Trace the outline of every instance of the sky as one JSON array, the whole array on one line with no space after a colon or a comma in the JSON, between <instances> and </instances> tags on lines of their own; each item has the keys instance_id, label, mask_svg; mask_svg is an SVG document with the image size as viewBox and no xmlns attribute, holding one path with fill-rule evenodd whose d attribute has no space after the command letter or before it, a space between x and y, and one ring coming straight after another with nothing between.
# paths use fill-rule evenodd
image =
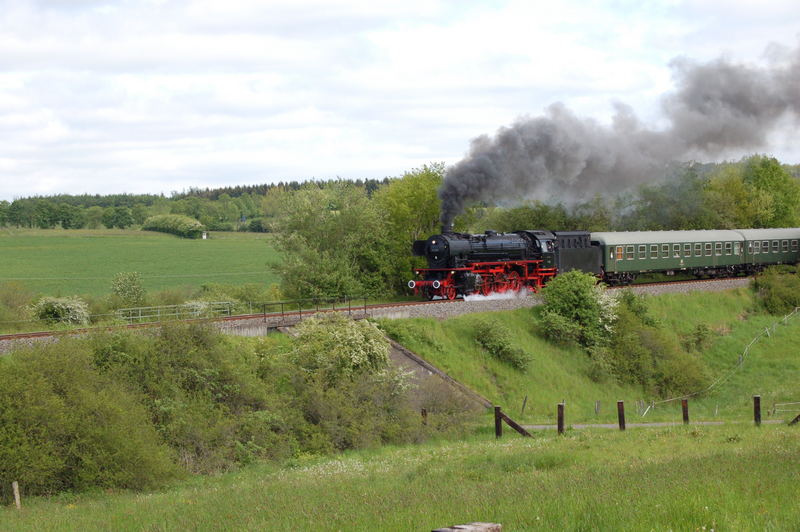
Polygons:
<instances>
[{"instance_id":1,"label":"sky","mask_svg":"<svg viewBox=\"0 0 800 532\"><path fill-rule=\"evenodd\" d=\"M677 57L706 62L722 57L749 65L764 65L778 51L800 46L800 11L795 0L615 1L475 1L405 0L401 2L366 1L174 0L0 0L0 199L52 194L169 193L186 189L310 179L392 177L437 160L453 165L464 157L473 138L492 133L522 117L537 117L550 105L559 101L578 115L609 124L617 102L628 104L642 121L655 128L665 126L661 100L674 88L671 64ZM788 117L760 151L788 163L800 163L797 123ZM726 153L732 159L749 154Z\"/></svg>"}]
</instances>

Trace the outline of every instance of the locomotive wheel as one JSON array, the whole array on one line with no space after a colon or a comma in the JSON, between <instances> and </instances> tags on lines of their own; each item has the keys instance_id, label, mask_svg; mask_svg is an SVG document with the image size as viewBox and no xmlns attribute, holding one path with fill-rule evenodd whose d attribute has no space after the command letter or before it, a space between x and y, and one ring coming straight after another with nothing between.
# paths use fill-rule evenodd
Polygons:
<instances>
[{"instance_id":1,"label":"locomotive wheel","mask_svg":"<svg viewBox=\"0 0 800 532\"><path fill-rule=\"evenodd\" d=\"M514 271L508 275L508 289L515 292L519 290L521 285L520 279L518 273Z\"/></svg>"},{"instance_id":2,"label":"locomotive wheel","mask_svg":"<svg viewBox=\"0 0 800 532\"><path fill-rule=\"evenodd\" d=\"M492 284L489 279L490 278L484 278L484 280L480 287L479 291L481 295L486 296L488 296L492 291Z\"/></svg>"},{"instance_id":3,"label":"locomotive wheel","mask_svg":"<svg viewBox=\"0 0 800 532\"><path fill-rule=\"evenodd\" d=\"M457 293L456 288L453 286L449 286L444 289L444 297L449 300L455 300Z\"/></svg>"}]
</instances>

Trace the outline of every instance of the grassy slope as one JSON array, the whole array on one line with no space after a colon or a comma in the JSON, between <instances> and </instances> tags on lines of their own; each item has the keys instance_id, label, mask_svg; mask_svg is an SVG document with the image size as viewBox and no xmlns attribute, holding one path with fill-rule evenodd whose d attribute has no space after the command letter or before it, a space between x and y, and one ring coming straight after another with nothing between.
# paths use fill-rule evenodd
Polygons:
<instances>
[{"instance_id":1,"label":"grassy slope","mask_svg":"<svg viewBox=\"0 0 800 532\"><path fill-rule=\"evenodd\" d=\"M102 494L26 500L23 513L7 507L0 510L0 523L4 530L425 530L478 520L502 523L507 532L527 530L796 530L800 524L800 507L793 503L800 466L796 461L800 448L796 428L730 426L718 427L572 432L561 438L551 433L534 439L506 438L498 442L486 434L468 442L436 444L349 454L338 459L302 463L282 471L266 464L221 477L199 479L163 492L148 494Z\"/></svg>"},{"instance_id":2,"label":"grassy slope","mask_svg":"<svg viewBox=\"0 0 800 532\"><path fill-rule=\"evenodd\" d=\"M267 270L267 266L278 259L277 254L269 244L270 235L246 233L212 233L210 240L190 240L160 233L116 230L30 230L0 229L0 281L21 280L30 290L49 295L101 295L109 292L111 280L116 273L123 271L137 271L143 274L146 289L153 291L183 285L197 286L206 282L237 283L257 282L271 283L277 280L274 274Z\"/></svg>"},{"instance_id":3,"label":"grassy slope","mask_svg":"<svg viewBox=\"0 0 800 532\"><path fill-rule=\"evenodd\" d=\"M639 417L634 406L635 401L658 399L645 395L639 387L617 385L613 382L595 383L587 377L589 362L587 355L576 349L561 349L542 339L534 327L530 311L525 309L507 313L463 316L444 321L417 319L387 324L388 328L408 347L508 411L510 415L526 422L554 422L557 402L566 401L567 422L614 422L616 418L615 402L625 399L629 422L680 419L679 402L657 407L643 419ZM800 321L800 316L787 325L779 327L774 335L756 345L742 368L723 384L704 396L691 400L690 414L693 419L742 419L752 415L752 394L761 394L764 409L779 401L800 401L800 397L791 379L800 367L798 336ZM703 355L712 369L714 378L724 374L734 365L744 347L763 329L778 319L773 317L750 314L753 303L749 290L743 289L727 292L665 295L648 299L653 315L678 334L687 335L701 322L715 330L713 344ZM486 317L501 320L514 331L514 343L533 355L534 361L526 372L519 372L491 358L479 348L471 331L475 321ZM601 415L595 416L594 407L596 400L601 401ZM526 394L528 398L525 416L519 414Z\"/></svg>"}]
</instances>

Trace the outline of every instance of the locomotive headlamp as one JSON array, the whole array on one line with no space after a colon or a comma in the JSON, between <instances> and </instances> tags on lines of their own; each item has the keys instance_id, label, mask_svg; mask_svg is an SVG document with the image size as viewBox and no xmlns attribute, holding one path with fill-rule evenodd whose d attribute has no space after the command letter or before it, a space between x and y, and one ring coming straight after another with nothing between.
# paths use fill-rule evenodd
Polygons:
<instances>
[{"instance_id":1,"label":"locomotive headlamp","mask_svg":"<svg viewBox=\"0 0 800 532\"><path fill-rule=\"evenodd\" d=\"M440 281L436 280L434 281L433 281L432 285L434 289L439 289L441 285Z\"/></svg>"}]
</instances>

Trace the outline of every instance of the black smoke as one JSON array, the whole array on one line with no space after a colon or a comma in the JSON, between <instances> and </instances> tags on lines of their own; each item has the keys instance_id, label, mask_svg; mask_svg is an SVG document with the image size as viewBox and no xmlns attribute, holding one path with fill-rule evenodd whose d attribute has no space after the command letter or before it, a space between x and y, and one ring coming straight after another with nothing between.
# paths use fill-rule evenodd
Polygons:
<instances>
[{"instance_id":1,"label":"black smoke","mask_svg":"<svg viewBox=\"0 0 800 532\"><path fill-rule=\"evenodd\" d=\"M752 149L764 146L770 133L784 116L800 117L800 47L765 66L748 66L722 58L704 64L681 58L670 63L677 90L663 97L661 104L670 126L659 130L645 127L627 105L617 104L611 127L578 116L561 104L552 104L540 117L522 117L509 127L501 128L494 137L482 136L472 140L468 156L448 170L439 193L442 203L441 221L448 227L467 202L516 199L535 196L542 199L579 200L598 193L611 193L662 175L671 162L684 157L713 156L733 149Z\"/></svg>"}]
</instances>

